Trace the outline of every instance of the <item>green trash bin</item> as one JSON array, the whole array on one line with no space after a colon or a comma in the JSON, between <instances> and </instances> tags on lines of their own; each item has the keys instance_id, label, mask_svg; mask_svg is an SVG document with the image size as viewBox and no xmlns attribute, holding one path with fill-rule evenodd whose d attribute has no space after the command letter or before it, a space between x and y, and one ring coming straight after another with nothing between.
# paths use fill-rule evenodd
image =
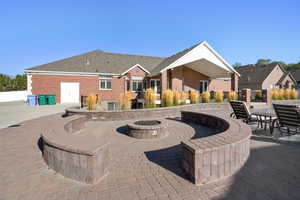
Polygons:
<instances>
[{"instance_id":1,"label":"green trash bin","mask_svg":"<svg viewBox=\"0 0 300 200\"><path fill-rule=\"evenodd\" d=\"M40 105L46 105L47 104L46 99L46 95L38 95L39 106Z\"/></svg>"},{"instance_id":2,"label":"green trash bin","mask_svg":"<svg viewBox=\"0 0 300 200\"><path fill-rule=\"evenodd\" d=\"M48 101L48 105L55 105L56 104L56 100L55 95L51 94L49 95L47 95Z\"/></svg>"}]
</instances>

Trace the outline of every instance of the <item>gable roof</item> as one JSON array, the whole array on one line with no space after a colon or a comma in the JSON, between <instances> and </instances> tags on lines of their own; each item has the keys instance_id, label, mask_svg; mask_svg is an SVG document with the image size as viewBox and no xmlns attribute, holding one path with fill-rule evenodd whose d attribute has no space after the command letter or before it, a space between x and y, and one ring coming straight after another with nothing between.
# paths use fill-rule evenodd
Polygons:
<instances>
[{"instance_id":1,"label":"gable roof","mask_svg":"<svg viewBox=\"0 0 300 200\"><path fill-rule=\"evenodd\" d=\"M277 83L277 84L281 84L285 79L288 75L292 81L296 84L297 82L293 75L289 72L286 72L279 80Z\"/></svg>"},{"instance_id":2,"label":"gable roof","mask_svg":"<svg viewBox=\"0 0 300 200\"><path fill-rule=\"evenodd\" d=\"M239 72L241 76L239 80L239 84L252 84L263 83L263 82L275 67L278 65L281 66L277 63L272 63L270 64L258 66L253 64L237 67L235 69Z\"/></svg>"},{"instance_id":3,"label":"gable roof","mask_svg":"<svg viewBox=\"0 0 300 200\"><path fill-rule=\"evenodd\" d=\"M296 69L296 70L291 71L291 73L296 81L300 81L300 69Z\"/></svg>"},{"instance_id":4,"label":"gable roof","mask_svg":"<svg viewBox=\"0 0 300 200\"><path fill-rule=\"evenodd\" d=\"M42 72L51 73L55 72L64 73L80 73L101 74L105 74L120 75L125 73L134 66L138 66L146 72L154 75L158 74L169 67L171 67L179 62L183 65L182 60L187 60L185 54L189 57L188 61L191 62L191 56L197 60L209 57L208 60L213 59L217 65L224 69L238 74L239 75L237 71L229 64L205 42L200 42L193 46L171 56L166 58L149 56L144 56L124 54L112 53L105 52L100 50L97 50L71 57L35 67L30 68L25 70L25 72ZM210 54L204 54L207 50ZM194 55L196 52L196 56ZM205 49L198 49L203 48Z\"/></svg>"},{"instance_id":5,"label":"gable roof","mask_svg":"<svg viewBox=\"0 0 300 200\"><path fill-rule=\"evenodd\" d=\"M95 50L90 52L71 57L53 62L28 69L24 71L40 71L63 72L79 72L98 73L117 74L121 74L135 65L138 64L140 65L149 71L156 67L158 64L164 60L164 58L158 57L147 56L143 56L124 54L110 53L99 50Z\"/></svg>"},{"instance_id":6,"label":"gable roof","mask_svg":"<svg viewBox=\"0 0 300 200\"><path fill-rule=\"evenodd\" d=\"M191 47L184 50L172 56L167 58L162 62L153 70L152 69L151 73L156 74L161 72L167 69L170 69L179 66L184 65L195 62L196 61L203 60L203 59L215 64L216 65L223 69L227 71L233 72L240 76L240 74L228 63L206 42L205 41L196 44Z\"/></svg>"},{"instance_id":7,"label":"gable roof","mask_svg":"<svg viewBox=\"0 0 300 200\"><path fill-rule=\"evenodd\" d=\"M152 70L151 71L152 74L157 74L166 67L168 66L175 61L189 52L201 43L197 43L197 44L192 46L192 47L186 49L171 56L165 59L157 66Z\"/></svg>"}]
</instances>

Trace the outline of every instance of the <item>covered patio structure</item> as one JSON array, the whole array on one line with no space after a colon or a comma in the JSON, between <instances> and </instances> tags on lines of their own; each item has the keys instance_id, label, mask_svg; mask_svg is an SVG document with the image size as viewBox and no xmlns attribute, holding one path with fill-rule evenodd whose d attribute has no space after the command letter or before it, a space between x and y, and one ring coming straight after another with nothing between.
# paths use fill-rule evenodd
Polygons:
<instances>
[{"instance_id":1,"label":"covered patio structure","mask_svg":"<svg viewBox=\"0 0 300 200\"><path fill-rule=\"evenodd\" d=\"M197 91L200 93L207 91L216 91L220 90L225 91L237 91L238 87L238 77L240 76L236 70L229 64L206 42L202 42L191 47L168 58L161 63L152 71L150 76L148 76L148 87L156 87L158 92L168 89L187 92L192 91Z\"/></svg>"}]
</instances>

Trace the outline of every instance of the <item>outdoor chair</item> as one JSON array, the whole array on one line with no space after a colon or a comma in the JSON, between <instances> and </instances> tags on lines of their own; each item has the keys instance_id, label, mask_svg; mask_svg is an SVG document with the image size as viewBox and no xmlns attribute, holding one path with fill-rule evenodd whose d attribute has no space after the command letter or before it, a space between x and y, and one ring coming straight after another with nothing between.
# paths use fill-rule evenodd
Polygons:
<instances>
[{"instance_id":1,"label":"outdoor chair","mask_svg":"<svg viewBox=\"0 0 300 200\"><path fill-rule=\"evenodd\" d=\"M274 127L276 123L278 128L280 132L281 133L287 133L288 135L292 134L299 133L298 130L300 127L300 107L296 105L287 105L277 104L273 104L274 109L277 116L277 119L273 120L271 128L271 133L273 133Z\"/></svg>"},{"instance_id":2,"label":"outdoor chair","mask_svg":"<svg viewBox=\"0 0 300 200\"><path fill-rule=\"evenodd\" d=\"M248 107L245 102L241 101L230 101L230 104L233 110L233 113L230 114L230 117L233 117L237 119L240 119L244 122L248 124L252 122L258 122L257 117L257 116L251 114L251 113Z\"/></svg>"}]
</instances>

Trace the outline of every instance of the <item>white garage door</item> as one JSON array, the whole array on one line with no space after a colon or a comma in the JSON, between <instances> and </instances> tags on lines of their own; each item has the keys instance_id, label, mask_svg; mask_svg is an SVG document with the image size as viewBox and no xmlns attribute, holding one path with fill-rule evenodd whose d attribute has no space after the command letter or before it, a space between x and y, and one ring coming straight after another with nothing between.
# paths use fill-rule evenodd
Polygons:
<instances>
[{"instance_id":1,"label":"white garage door","mask_svg":"<svg viewBox=\"0 0 300 200\"><path fill-rule=\"evenodd\" d=\"M79 83L77 82L61 82L61 103L79 103Z\"/></svg>"}]
</instances>

